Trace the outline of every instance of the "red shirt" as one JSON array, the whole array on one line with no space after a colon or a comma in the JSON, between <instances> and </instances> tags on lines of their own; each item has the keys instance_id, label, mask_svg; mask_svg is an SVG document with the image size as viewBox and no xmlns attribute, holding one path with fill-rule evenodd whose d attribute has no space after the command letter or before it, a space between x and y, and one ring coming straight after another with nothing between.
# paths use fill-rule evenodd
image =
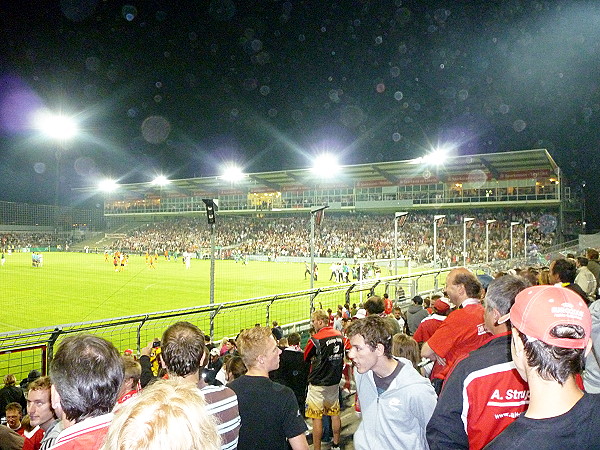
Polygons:
<instances>
[{"instance_id":1,"label":"red shirt","mask_svg":"<svg viewBox=\"0 0 600 450\"><path fill-rule=\"evenodd\" d=\"M109 413L96 417L86 419L67 428L62 431L55 442L53 450L79 450L83 449L90 450L98 450L102 445L113 417L113 413Z\"/></svg>"},{"instance_id":2,"label":"red shirt","mask_svg":"<svg viewBox=\"0 0 600 450\"><path fill-rule=\"evenodd\" d=\"M41 442L43 438L45 431L41 428L37 427L36 432L30 437L25 439L23 447L23 450L39 450L41 446Z\"/></svg>"},{"instance_id":3,"label":"red shirt","mask_svg":"<svg viewBox=\"0 0 600 450\"><path fill-rule=\"evenodd\" d=\"M421 322L414 334L413 338L418 342L427 342L429 339L442 324L446 317L440 315L434 314L424 318Z\"/></svg>"},{"instance_id":4,"label":"red shirt","mask_svg":"<svg viewBox=\"0 0 600 450\"><path fill-rule=\"evenodd\" d=\"M446 364L440 371L435 378L445 379L447 375L458 359L488 342L492 335L485 330L483 314L484 314L484 307L478 302L474 304L470 304L449 314L442 324L427 342L430 348L439 356L446 360Z\"/></svg>"}]
</instances>

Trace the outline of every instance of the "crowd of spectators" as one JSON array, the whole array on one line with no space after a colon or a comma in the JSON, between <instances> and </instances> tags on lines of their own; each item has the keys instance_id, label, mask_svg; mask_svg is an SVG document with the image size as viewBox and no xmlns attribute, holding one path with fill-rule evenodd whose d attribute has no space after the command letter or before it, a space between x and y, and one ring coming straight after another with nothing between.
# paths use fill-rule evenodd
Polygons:
<instances>
[{"instance_id":1,"label":"crowd of spectators","mask_svg":"<svg viewBox=\"0 0 600 450\"><path fill-rule=\"evenodd\" d=\"M218 217L215 229L215 246L222 249L221 258L236 254L265 255L275 259L279 256L309 257L310 222L308 217ZM316 229L315 247L317 257L344 258L386 259L394 257L394 220L390 214L342 214L327 215L321 226ZM112 250L123 250L130 253L141 253L147 251L188 251L210 248L210 233L204 218L180 218L145 225L112 244ZM510 222L534 224L528 228L528 251L549 247L555 243L556 234L554 228L537 224L541 216L546 216L543 211L494 212L497 222L489 228L489 257L491 261L510 258ZM407 221L398 231L398 255L422 263L432 261L434 252L433 215L424 213L411 213ZM452 213L447 215L445 223L437 228L437 255L443 265L450 266L462 262L463 240L463 214ZM486 261L486 221L490 213L476 213L468 215L475 218L467 233L468 260L473 263ZM514 255L524 255L523 226L514 230L513 251Z\"/></svg>"},{"instance_id":2,"label":"crowd of spectators","mask_svg":"<svg viewBox=\"0 0 600 450\"><path fill-rule=\"evenodd\" d=\"M415 297L410 309L403 311L388 297L371 296L362 305L339 305L336 313L319 309L311 314L311 336L303 350L298 333L287 334L275 320L272 328L256 326L241 331L235 339L226 338L215 344L190 322L176 322L134 357L130 349L121 354L109 341L89 334L73 335L63 339L50 364L50 378L32 371L19 388L15 376L7 375L0 393L6 425L0 427L0 448L14 449L99 449L168 448L253 449L268 441L274 449L289 443L292 449L308 449L306 418L311 420L314 449L329 439L333 449L341 448L340 392L349 390L349 379L355 378L355 409L363 418L353 438L354 448L505 448L511 442L539 442L543 448L596 448L600 438L600 421L594 413L600 405L600 365L592 344L600 345L600 303L597 289L600 267L597 250L589 249L584 256L567 255L541 267L514 268L506 272L478 276L462 266L449 272L444 291L427 298Z\"/></svg>"}]
</instances>

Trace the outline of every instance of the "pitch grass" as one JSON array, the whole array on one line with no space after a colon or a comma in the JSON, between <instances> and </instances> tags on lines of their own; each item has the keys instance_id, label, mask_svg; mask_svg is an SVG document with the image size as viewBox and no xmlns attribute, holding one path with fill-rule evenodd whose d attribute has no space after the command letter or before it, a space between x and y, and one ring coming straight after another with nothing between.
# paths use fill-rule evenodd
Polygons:
<instances>
[{"instance_id":1,"label":"pitch grass","mask_svg":"<svg viewBox=\"0 0 600 450\"><path fill-rule=\"evenodd\" d=\"M0 283L3 288L4 310L0 319L0 332L11 331L118 317L209 304L210 260L192 260L191 269L187 271L181 259L168 261L160 257L155 269L149 268L143 256L130 256L128 265L123 272L115 272L112 259L106 262L103 254L64 253L44 253L43 267L32 267L30 253L7 254L4 266L0 267ZM215 302L231 301L302 290L310 288L310 281L304 279L304 263L251 262L246 265L232 261L215 261ZM315 283L315 287L332 285L329 279L328 265L322 264L320 268L321 279Z\"/></svg>"}]
</instances>

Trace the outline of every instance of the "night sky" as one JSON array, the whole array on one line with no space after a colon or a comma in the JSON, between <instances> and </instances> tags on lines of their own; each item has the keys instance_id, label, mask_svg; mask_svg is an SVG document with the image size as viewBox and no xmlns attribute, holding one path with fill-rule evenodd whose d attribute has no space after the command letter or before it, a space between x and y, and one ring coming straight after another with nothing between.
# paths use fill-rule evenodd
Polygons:
<instances>
[{"instance_id":1,"label":"night sky","mask_svg":"<svg viewBox=\"0 0 600 450\"><path fill-rule=\"evenodd\" d=\"M71 201L70 187L93 185L101 177L110 176L125 182L149 181L160 172L172 178L218 175L224 162L234 161L250 173L310 166L310 157L326 150L337 154L342 165L416 158L438 145L453 146L458 154L486 153L546 147L576 187L586 182L589 211L595 206L600 114L600 1L389 1L163 0L128 2L109 0L1 0L0 5L0 200L53 203L57 143L45 138L32 126L31 113L41 107L77 117L81 133L63 146L61 159L63 202Z\"/></svg>"}]
</instances>

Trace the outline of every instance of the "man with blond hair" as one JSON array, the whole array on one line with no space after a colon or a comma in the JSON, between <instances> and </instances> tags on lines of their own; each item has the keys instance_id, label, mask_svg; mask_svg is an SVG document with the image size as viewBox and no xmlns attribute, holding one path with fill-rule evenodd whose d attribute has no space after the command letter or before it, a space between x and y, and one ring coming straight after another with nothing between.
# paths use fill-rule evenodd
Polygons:
<instances>
[{"instance_id":1,"label":"man with blond hair","mask_svg":"<svg viewBox=\"0 0 600 450\"><path fill-rule=\"evenodd\" d=\"M51 399L51 382L49 377L45 376L32 381L28 386L27 399L27 408L30 419L30 423L32 427L39 427L38 431L32 436L26 439L23 448L24 450L33 449L46 450L51 447L63 428L52 406Z\"/></svg>"},{"instance_id":2,"label":"man with blond hair","mask_svg":"<svg viewBox=\"0 0 600 450\"><path fill-rule=\"evenodd\" d=\"M324 415L331 416L333 435L332 450L339 449L339 443L341 426L339 396L339 384L342 376L344 361L345 349L349 347L348 341L342 337L341 333L329 326L329 319L327 313L321 309L312 313L310 321L316 333L309 340L305 348L304 357L305 361L311 363L311 368L308 379L309 384L307 393L305 414L307 418L311 418L313 423L313 445L315 450L320 450L323 427L322 419Z\"/></svg>"},{"instance_id":3,"label":"man with blond hair","mask_svg":"<svg viewBox=\"0 0 600 450\"><path fill-rule=\"evenodd\" d=\"M235 391L238 397L240 414L242 419L238 446L240 450L260 448L265 449L285 449L286 438L293 450L305 450L309 449L305 434L306 425L299 411L295 395L291 389L269 379L269 372L278 369L280 351L269 327L254 327L241 332L236 342L243 361L248 370L245 374L230 383L229 387Z\"/></svg>"}]
</instances>

